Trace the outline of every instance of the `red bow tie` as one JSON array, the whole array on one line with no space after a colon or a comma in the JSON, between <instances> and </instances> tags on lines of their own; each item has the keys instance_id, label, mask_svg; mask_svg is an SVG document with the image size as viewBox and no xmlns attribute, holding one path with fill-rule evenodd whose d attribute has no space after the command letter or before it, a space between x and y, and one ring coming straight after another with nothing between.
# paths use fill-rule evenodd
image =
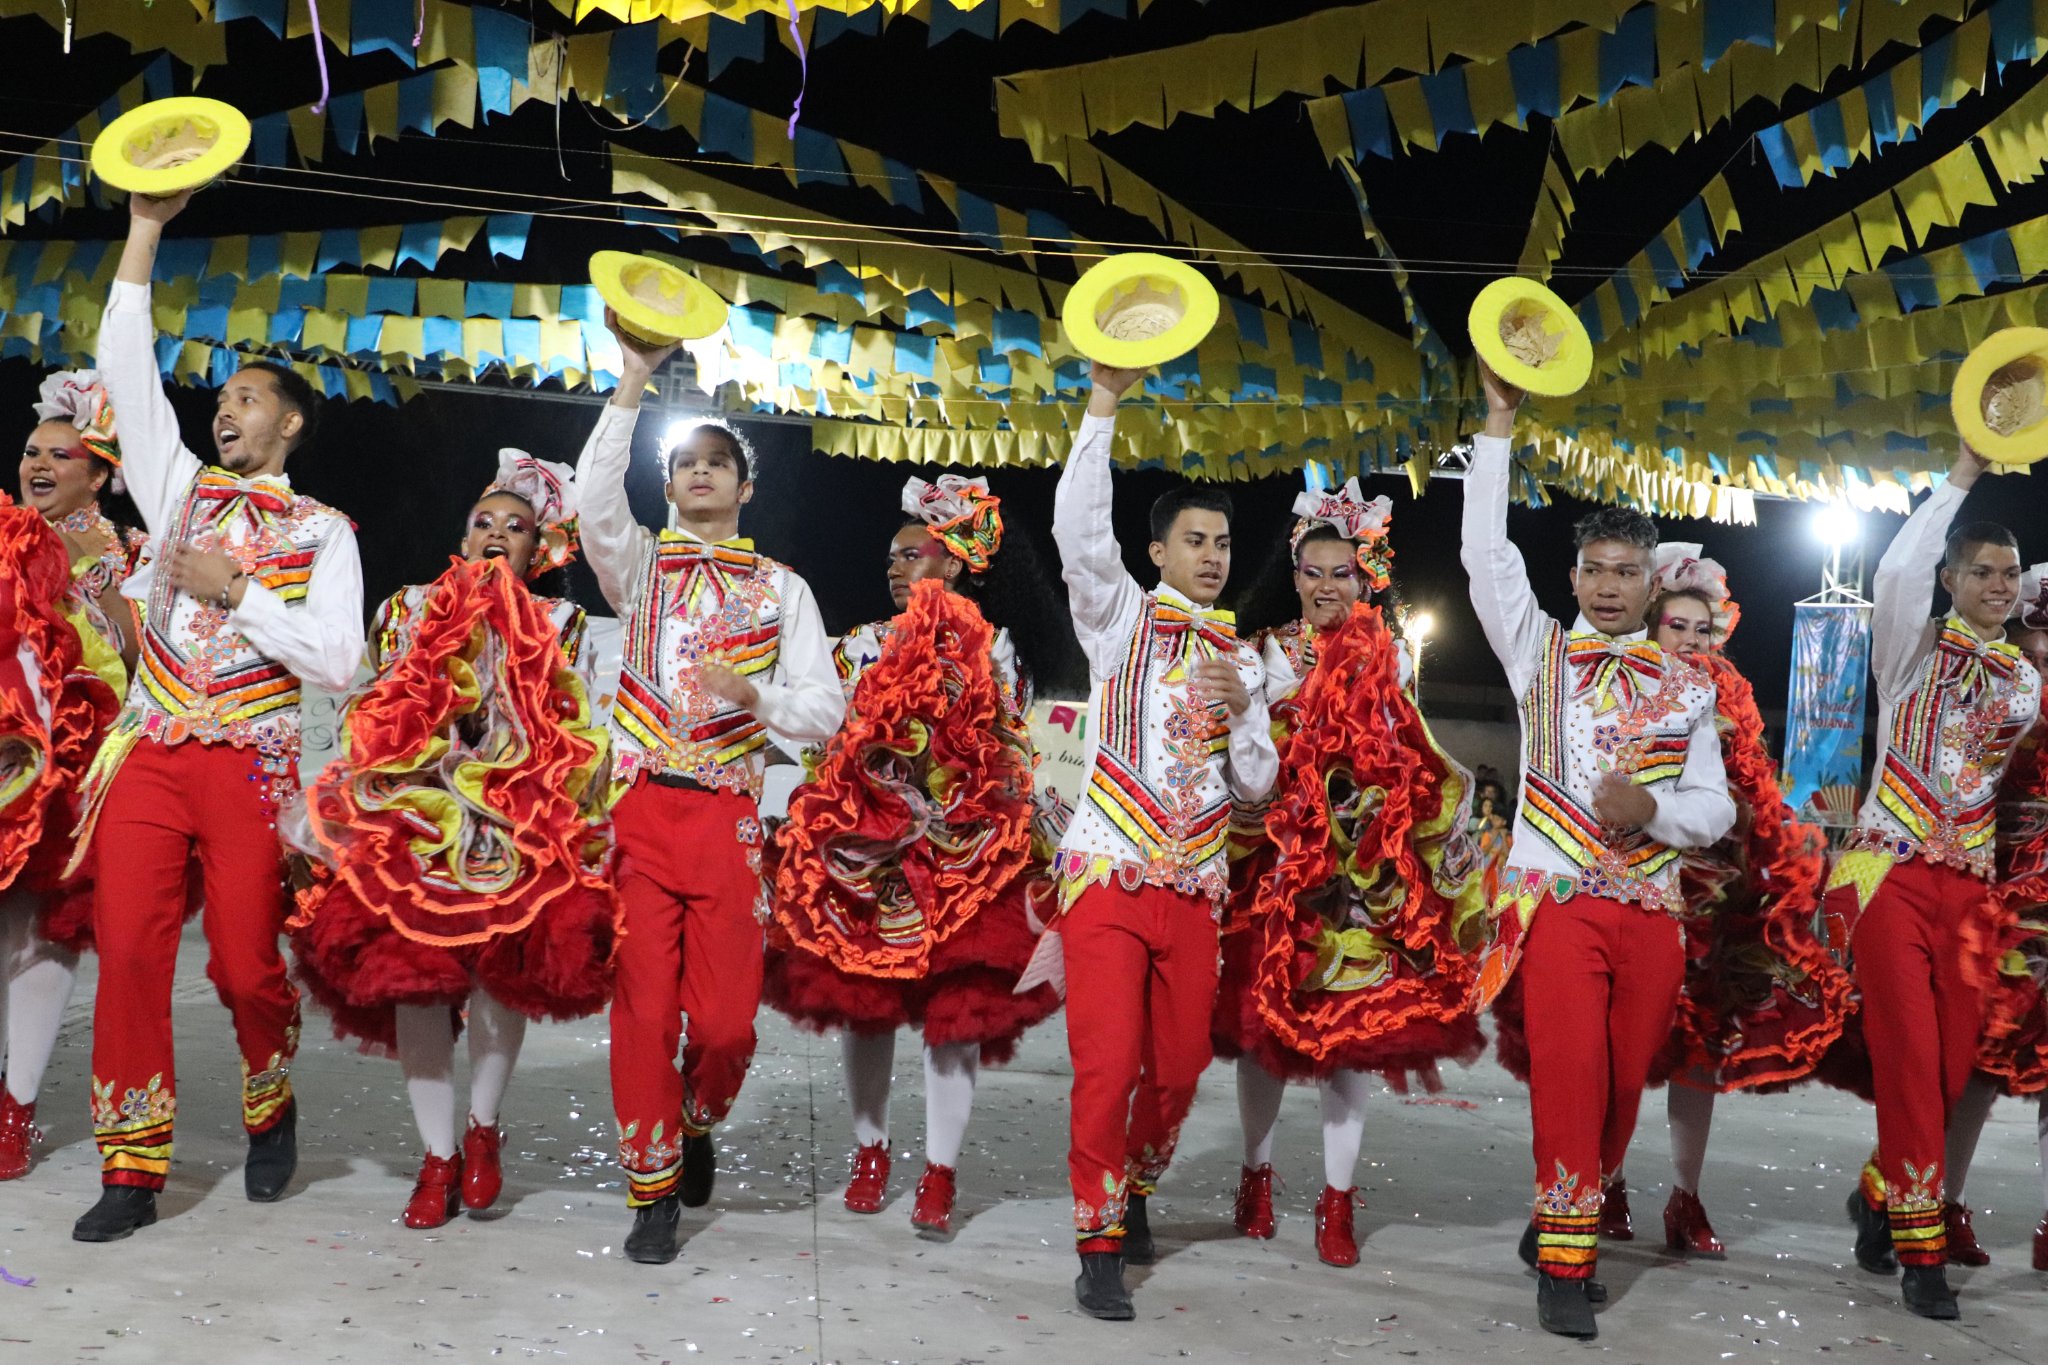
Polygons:
<instances>
[{"instance_id":1,"label":"red bow tie","mask_svg":"<svg viewBox=\"0 0 2048 1365\"><path fill-rule=\"evenodd\" d=\"M1972 700L1987 683L2009 681L2015 676L2020 653L2009 643L1984 641L1973 633L1951 624L1943 628L1937 646L1937 683L1952 688L1962 700Z\"/></svg>"},{"instance_id":2,"label":"red bow tie","mask_svg":"<svg viewBox=\"0 0 2048 1365\"><path fill-rule=\"evenodd\" d=\"M1632 705L1640 682L1660 679L1663 669L1662 650L1646 641L1621 641L1598 635L1574 635L1568 640L1566 658L1573 674L1572 691L1575 698L1591 692L1596 697L1595 714L1605 713L1618 705Z\"/></svg>"}]
</instances>

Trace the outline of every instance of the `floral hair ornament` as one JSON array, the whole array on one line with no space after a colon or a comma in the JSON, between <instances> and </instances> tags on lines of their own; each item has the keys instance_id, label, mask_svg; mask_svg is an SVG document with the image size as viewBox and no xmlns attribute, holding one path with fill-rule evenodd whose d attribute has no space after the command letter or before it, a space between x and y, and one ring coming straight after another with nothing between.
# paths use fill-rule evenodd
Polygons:
<instances>
[{"instance_id":1,"label":"floral hair ornament","mask_svg":"<svg viewBox=\"0 0 2048 1365\"><path fill-rule=\"evenodd\" d=\"M1708 601L1716 643L1725 641L1740 621L1740 608L1729 593L1725 569L1716 561L1702 557L1704 547L1698 543L1668 542L1658 546L1652 584L1653 597L1677 592L1694 593Z\"/></svg>"},{"instance_id":2,"label":"floral hair ornament","mask_svg":"<svg viewBox=\"0 0 2048 1365\"><path fill-rule=\"evenodd\" d=\"M1305 491L1296 497L1292 509L1298 519L1290 537L1290 554L1297 557L1302 539L1317 524L1327 525L1345 539L1356 543L1356 565L1373 591L1383 591L1390 583L1394 551L1388 539L1392 506L1389 498L1383 495L1367 501L1355 476L1335 490Z\"/></svg>"},{"instance_id":3,"label":"floral hair ornament","mask_svg":"<svg viewBox=\"0 0 2048 1365\"><path fill-rule=\"evenodd\" d=\"M80 441L87 452L113 466L115 471L109 485L111 492L125 492L125 482L120 474L121 458L112 404L96 369L55 372L43 380L35 409L39 421L68 420L80 433Z\"/></svg>"},{"instance_id":4,"label":"floral hair ornament","mask_svg":"<svg viewBox=\"0 0 2048 1365\"><path fill-rule=\"evenodd\" d=\"M2031 630L2048 630L2048 562L2029 567L2024 573L2012 618L2021 628Z\"/></svg>"},{"instance_id":5,"label":"floral hair ornament","mask_svg":"<svg viewBox=\"0 0 2048 1365\"><path fill-rule=\"evenodd\" d=\"M913 476L904 487L901 503L903 511L925 523L931 534L975 573L985 572L1002 544L1003 528L999 498L990 493L986 479L946 474L931 482Z\"/></svg>"},{"instance_id":6,"label":"floral hair ornament","mask_svg":"<svg viewBox=\"0 0 2048 1365\"><path fill-rule=\"evenodd\" d=\"M538 459L517 448L501 448L496 476L479 500L501 492L524 499L533 508L537 525L536 548L526 572L530 580L573 561L578 547L576 492L573 469L566 464Z\"/></svg>"}]
</instances>

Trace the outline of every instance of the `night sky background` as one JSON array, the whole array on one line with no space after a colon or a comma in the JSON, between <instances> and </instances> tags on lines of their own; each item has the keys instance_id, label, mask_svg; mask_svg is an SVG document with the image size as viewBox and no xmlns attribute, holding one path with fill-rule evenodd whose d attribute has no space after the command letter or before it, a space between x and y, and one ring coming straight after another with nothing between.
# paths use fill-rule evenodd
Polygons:
<instances>
[{"instance_id":1,"label":"night sky background","mask_svg":"<svg viewBox=\"0 0 2048 1365\"><path fill-rule=\"evenodd\" d=\"M1080 192L996 133L990 82L1002 74L1176 43L1323 8L1300 0L1262 0L1257 6L1158 0L1142 18L1085 17L1057 36L1022 24L994 43L964 36L929 49L922 25L899 21L874 37L850 34L813 54L803 103L806 122L1022 208L1047 208L1097 240L1139 240L1150 228ZM318 441L293 459L294 482L358 521L368 602L441 571L502 444L573 461L598 409L499 390L429 393L397 409L366 402L329 404ZM326 166L447 186L450 206L411 208L389 196L292 191L256 170L201 196L172 234L214 235L384 223L479 211L472 187L513 186L585 200L609 197L606 140L664 156L695 157L688 135L624 128L597 110L536 103L467 132L406 137L350 159L331 151ZM1311 284L1388 326L1402 327L1398 297L1362 239L1349 190L1320 156L1296 100L1114 135L1103 145L1169 194L1258 250L1329 253L1331 264L1299 270ZM1854 68L1817 95L1799 91L1776 109L1755 103L1720 131L1672 155L1654 147L1575 187L1580 209L1553 283L1569 302L1630 256L1724 163L1746 224L1719 265L1731 269L1812 228L1955 143L1935 136L1781 199L1750 134L1863 78ZM1363 169L1379 223L1414 272L1417 300L1458 348L1471 295L1519 253L1550 132L1539 115L1528 129L1452 138L1438 154L1368 161ZM742 529L810 580L833 632L886 612L882 563L904 478L937 470L823 456L810 450L801 424L742 424L761 451L758 491ZM1727 566L1745 617L1729 653L1753 680L1767 713L1784 702L1792 601L1818 590L1823 553L1804 505L1760 502L1757 527L1664 521L1666 538L1696 540ZM1502 678L1472 619L1456 551L1462 484L1440 479L1414 500L1404 478L1381 477L1367 488L1395 499L1396 576L1404 596L1439 620L1428 665L1432 683L1498 687ZM9 80L0 85L0 131L46 138L62 132L147 62L106 37L81 40L69 57L40 19L0 19ZM680 250L705 262L761 269L712 234L672 244L640 226L539 218L523 261L492 261L482 244L442 257L441 273L469 279L582 281L583 259L600 248ZM231 25L228 68L208 72L200 91L260 111L312 100L318 89L308 41L275 41L259 24ZM1546 607L1569 613L1570 523L1585 507L1564 499L1548 510L1515 509L1509 525ZM1239 508L1232 594L1248 587L1286 527L1298 476L1229 485ZM707 163L700 168L832 215L890 226L917 221L857 189L822 184L792 190L779 171ZM799 83L795 56L772 45L763 63L736 62L713 80L695 53L687 76L758 109L786 109ZM2027 560L2048 559L2039 479L1989 481L1964 514L1998 517L2018 530ZM1054 470L990 470L1012 534L1035 535L1047 560ZM660 524L658 439L677 413L650 402L639 427L632 492L645 522ZM1170 477L1137 472L1118 479L1118 527L1133 570L1146 582L1144 511ZM0 430L10 442L27 434L40 369L0 360ZM18 236L118 238L126 229L120 205L31 222ZM2031 86L2043 61L1966 100L1952 121L1969 130ZM364 88L405 73L390 55L330 56L337 91ZM211 393L176 394L191 442L203 450ZM1862 534L1872 568L1901 519L1866 515ZM586 606L606 610L585 570L573 579ZM559 14L533 6L536 28L567 28ZM663 53L663 73L675 74L683 49Z\"/></svg>"}]
</instances>

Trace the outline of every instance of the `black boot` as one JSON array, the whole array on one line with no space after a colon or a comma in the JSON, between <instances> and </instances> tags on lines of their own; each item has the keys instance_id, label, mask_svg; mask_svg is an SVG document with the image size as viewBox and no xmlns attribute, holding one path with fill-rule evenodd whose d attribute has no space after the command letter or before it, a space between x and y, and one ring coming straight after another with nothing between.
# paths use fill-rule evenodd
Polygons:
<instances>
[{"instance_id":1,"label":"black boot","mask_svg":"<svg viewBox=\"0 0 2048 1365\"><path fill-rule=\"evenodd\" d=\"M1872 1209L1859 1188L1849 1196L1847 1208L1849 1218L1856 1231L1853 1256L1860 1267L1872 1273L1889 1275L1897 1272L1899 1268L1893 1248L1888 1215L1884 1210Z\"/></svg>"},{"instance_id":2,"label":"black boot","mask_svg":"<svg viewBox=\"0 0 2048 1365\"><path fill-rule=\"evenodd\" d=\"M1554 1334L1586 1340L1597 1338L1597 1324L1585 1281L1538 1273L1538 1308L1539 1326Z\"/></svg>"},{"instance_id":3,"label":"black boot","mask_svg":"<svg viewBox=\"0 0 2048 1365\"><path fill-rule=\"evenodd\" d=\"M707 1205L712 1193L716 1172L715 1148L709 1134L686 1136L683 1143L681 1175L679 1185L681 1205L695 1208Z\"/></svg>"},{"instance_id":4,"label":"black boot","mask_svg":"<svg viewBox=\"0 0 2048 1365\"><path fill-rule=\"evenodd\" d=\"M140 1228L154 1224L157 1219L155 1191L128 1185L105 1185L98 1203L75 1222L72 1236L76 1241L101 1243L125 1239Z\"/></svg>"},{"instance_id":5,"label":"black boot","mask_svg":"<svg viewBox=\"0 0 2048 1365\"><path fill-rule=\"evenodd\" d=\"M1533 1270L1538 1265L1538 1234L1533 1220L1526 1228L1518 1247L1518 1257ZM1586 1296L1591 1303L1598 1304L1608 1302L1608 1293L1604 1285L1596 1280L1586 1280Z\"/></svg>"},{"instance_id":6,"label":"black boot","mask_svg":"<svg viewBox=\"0 0 2048 1365\"><path fill-rule=\"evenodd\" d=\"M1156 1252L1147 1209L1147 1195L1132 1193L1128 1197L1124 1220L1123 1263L1133 1265L1150 1265L1156 1261Z\"/></svg>"},{"instance_id":7,"label":"black boot","mask_svg":"<svg viewBox=\"0 0 2048 1365\"><path fill-rule=\"evenodd\" d=\"M296 1102L288 1101L278 1121L266 1131L250 1135L248 1156L245 1166L245 1191L248 1199L255 1202L274 1202L282 1196L296 1169Z\"/></svg>"},{"instance_id":8,"label":"black boot","mask_svg":"<svg viewBox=\"0 0 2048 1365\"><path fill-rule=\"evenodd\" d=\"M1123 1280L1123 1257L1115 1253L1099 1252L1081 1254L1081 1271L1074 1284L1078 1304L1085 1313L1098 1319L1112 1321L1131 1321L1135 1315L1132 1300Z\"/></svg>"},{"instance_id":9,"label":"black boot","mask_svg":"<svg viewBox=\"0 0 2048 1365\"><path fill-rule=\"evenodd\" d=\"M1912 1313L1929 1319L1950 1320L1959 1318L1959 1309L1955 1297L1946 1280L1945 1268L1942 1264L1905 1266L1902 1280L1903 1302Z\"/></svg>"},{"instance_id":10,"label":"black boot","mask_svg":"<svg viewBox=\"0 0 2048 1365\"><path fill-rule=\"evenodd\" d=\"M657 1265L673 1262L679 1253L678 1231L681 1203L679 1196L672 1193L636 1210L633 1227L625 1240L624 1249L628 1258L637 1263Z\"/></svg>"}]
</instances>

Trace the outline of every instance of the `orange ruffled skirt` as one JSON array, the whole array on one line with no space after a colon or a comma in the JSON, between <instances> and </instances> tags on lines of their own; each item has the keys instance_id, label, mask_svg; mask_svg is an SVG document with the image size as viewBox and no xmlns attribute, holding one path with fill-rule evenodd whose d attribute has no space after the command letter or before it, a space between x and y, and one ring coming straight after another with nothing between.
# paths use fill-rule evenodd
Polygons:
<instances>
[{"instance_id":1,"label":"orange ruffled skirt","mask_svg":"<svg viewBox=\"0 0 2048 1365\"><path fill-rule=\"evenodd\" d=\"M594 723L583 683L565 662L550 616L502 565L487 561L455 564L430 590L408 648L350 703L344 719L342 752L308 792L312 829L325 857L291 922L299 978L334 1019L336 1033L385 1052L394 1048L396 1005L461 1005L474 985L531 1018L576 1019L599 1011L608 1001L622 912L607 873L600 782L607 737Z\"/></svg>"},{"instance_id":2,"label":"orange ruffled skirt","mask_svg":"<svg viewBox=\"0 0 2048 1365\"><path fill-rule=\"evenodd\" d=\"M1271 864L1233 914L1223 941L1223 969L1211 1036L1223 1056L1251 1055L1276 1076L1307 1079L1346 1070L1379 1072L1404 1090L1412 1073L1436 1089L1436 1065L1447 1058L1466 1065L1480 1054L1484 1042L1469 1004L1485 907L1483 870L1465 830L1470 778L1436 745L1414 704L1399 687L1395 647L1376 608L1360 604L1349 621L1321 638L1318 661L1285 714L1293 721L1267 823L1272 842Z\"/></svg>"},{"instance_id":3,"label":"orange ruffled skirt","mask_svg":"<svg viewBox=\"0 0 2048 1365\"><path fill-rule=\"evenodd\" d=\"M41 896L36 928L45 939L76 952L92 947L92 882L90 857L67 878L78 786L120 704L113 685L93 670L80 631L92 629L69 600L72 581L65 543L39 514L0 495L0 741L6 761L0 777L0 890L19 884ZM33 684L18 661L24 650L34 660L38 677Z\"/></svg>"},{"instance_id":4,"label":"orange ruffled skirt","mask_svg":"<svg viewBox=\"0 0 2048 1365\"><path fill-rule=\"evenodd\" d=\"M1058 1009L1058 995L1047 985L1018 996L1012 989L1037 944L1026 906L1032 868L1030 763L1015 718L1009 717L990 662L994 633L971 602L936 583L919 583L876 660L858 677L844 725L828 746L811 779L797 790L771 850L773 906L764 999L805 1029L875 1031L916 1024L931 1045L975 1043L991 1064L1010 1059L1022 1034Z\"/></svg>"}]
</instances>

